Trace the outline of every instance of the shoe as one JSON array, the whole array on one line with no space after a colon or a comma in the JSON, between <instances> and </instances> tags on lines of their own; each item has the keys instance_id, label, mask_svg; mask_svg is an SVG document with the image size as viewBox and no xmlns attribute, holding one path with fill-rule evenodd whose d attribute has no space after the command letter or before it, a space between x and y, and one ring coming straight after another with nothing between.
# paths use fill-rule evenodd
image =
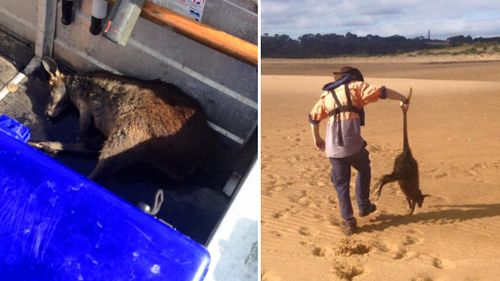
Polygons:
<instances>
[{"instance_id":1,"label":"shoe","mask_svg":"<svg viewBox=\"0 0 500 281\"><path fill-rule=\"evenodd\" d=\"M355 233L357 225L355 218L350 219L346 220L343 222L343 226L344 234L348 236L349 236Z\"/></svg>"},{"instance_id":2,"label":"shoe","mask_svg":"<svg viewBox=\"0 0 500 281\"><path fill-rule=\"evenodd\" d=\"M359 216L362 217L364 217L376 211L377 209L376 205L374 204L370 204L366 209L359 212Z\"/></svg>"}]
</instances>

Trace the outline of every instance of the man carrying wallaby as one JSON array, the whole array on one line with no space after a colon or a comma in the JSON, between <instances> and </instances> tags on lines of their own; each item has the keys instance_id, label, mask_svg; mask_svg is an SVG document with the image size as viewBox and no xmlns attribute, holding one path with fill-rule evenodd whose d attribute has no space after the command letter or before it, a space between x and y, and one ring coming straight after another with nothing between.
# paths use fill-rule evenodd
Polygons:
<instances>
[{"instance_id":1,"label":"man carrying wallaby","mask_svg":"<svg viewBox=\"0 0 500 281\"><path fill-rule=\"evenodd\" d=\"M362 74L358 69L348 66L344 66L338 71L334 72L335 81L324 86L322 95L310 112L309 116L314 144L317 150L325 152L332 165L332 182L336 190L342 218L345 235L352 235L356 229L356 220L353 215L349 188L351 173L351 166L355 168L358 172L355 189L356 193L356 200L360 217L365 217L376 210L376 205L369 201L371 172L369 153L366 149L366 143L361 135L361 128L364 124L364 116L363 105L383 99L400 100L402 110L407 111L409 105L405 96L384 86L378 87L365 82ZM319 122L328 117L328 122L326 126L326 142L322 138L319 132Z\"/></svg>"}]
</instances>

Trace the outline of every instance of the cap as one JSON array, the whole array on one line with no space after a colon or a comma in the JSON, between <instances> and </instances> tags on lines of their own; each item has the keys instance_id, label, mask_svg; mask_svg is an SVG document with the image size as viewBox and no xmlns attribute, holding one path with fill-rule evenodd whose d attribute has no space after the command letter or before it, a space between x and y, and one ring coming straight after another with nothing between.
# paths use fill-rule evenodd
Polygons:
<instances>
[{"instance_id":1,"label":"cap","mask_svg":"<svg viewBox=\"0 0 500 281\"><path fill-rule=\"evenodd\" d=\"M339 71L335 71L332 73L337 74L344 74L349 72L355 69L356 68L354 68L350 66L343 66Z\"/></svg>"},{"instance_id":2,"label":"cap","mask_svg":"<svg viewBox=\"0 0 500 281\"><path fill-rule=\"evenodd\" d=\"M349 74L353 76L354 80L359 81L364 81L364 78L361 72L356 68L349 66L343 66L339 71L335 71L332 73L337 74Z\"/></svg>"}]
</instances>

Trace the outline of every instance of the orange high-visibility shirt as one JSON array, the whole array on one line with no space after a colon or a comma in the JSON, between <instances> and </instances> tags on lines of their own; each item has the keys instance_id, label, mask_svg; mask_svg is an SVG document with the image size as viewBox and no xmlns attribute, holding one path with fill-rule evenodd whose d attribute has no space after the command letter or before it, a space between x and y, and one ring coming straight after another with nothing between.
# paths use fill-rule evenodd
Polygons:
<instances>
[{"instance_id":1,"label":"orange high-visibility shirt","mask_svg":"<svg viewBox=\"0 0 500 281\"><path fill-rule=\"evenodd\" d=\"M365 140L361 137L360 122L360 117L358 113L354 112L342 112L338 114L329 115L337 106L333 97L329 91L324 91L310 112L309 117L310 122L314 124L319 122L324 119L328 118L325 141L326 145L325 151L327 156L331 158L343 158L354 154L360 151L363 146ZM382 87L377 87L361 81L352 81L347 86L352 103L352 105L360 109L366 104L378 101L381 96L382 91ZM334 90L339 100L342 105L347 105L347 100L345 91L345 87L341 85ZM342 140L338 139L342 136Z\"/></svg>"}]
</instances>

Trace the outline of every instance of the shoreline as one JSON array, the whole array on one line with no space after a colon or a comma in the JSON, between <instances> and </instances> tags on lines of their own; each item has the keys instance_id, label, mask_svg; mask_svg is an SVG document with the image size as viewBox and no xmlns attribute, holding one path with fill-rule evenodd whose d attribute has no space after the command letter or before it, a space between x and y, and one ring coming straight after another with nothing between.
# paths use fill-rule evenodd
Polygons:
<instances>
[{"instance_id":1,"label":"shoreline","mask_svg":"<svg viewBox=\"0 0 500 281\"><path fill-rule=\"evenodd\" d=\"M453 57L453 61L449 56L422 56L413 58L409 58L404 56L368 57L364 58L356 57L347 57L323 59L262 59L261 75L289 75L312 76L332 76L332 71L340 68L345 65L348 65L359 68L365 77L421 79L434 80L477 81L495 81L500 82L500 55L498 56L479 57L477 56L461 56Z\"/></svg>"}]
</instances>

